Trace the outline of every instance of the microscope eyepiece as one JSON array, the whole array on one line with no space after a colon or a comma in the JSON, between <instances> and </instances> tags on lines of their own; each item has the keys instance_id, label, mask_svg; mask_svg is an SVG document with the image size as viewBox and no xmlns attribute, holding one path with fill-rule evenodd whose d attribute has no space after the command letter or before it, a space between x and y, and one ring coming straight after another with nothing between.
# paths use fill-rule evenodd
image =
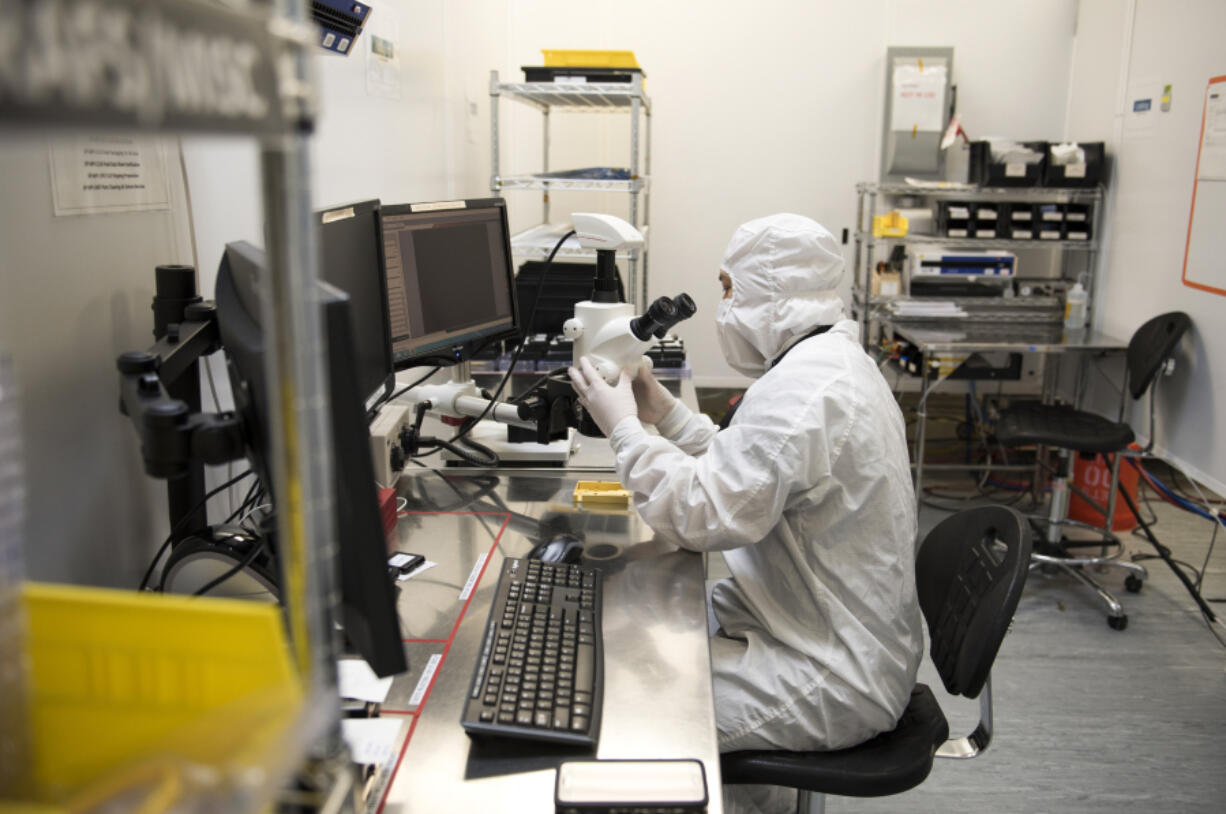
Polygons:
<instances>
[{"instance_id":1,"label":"microscope eyepiece","mask_svg":"<svg viewBox=\"0 0 1226 814\"><path fill-rule=\"evenodd\" d=\"M663 338L671 328L679 322L689 318L696 312L696 306L690 297L683 293L674 298L663 296L654 301L642 315L631 320L630 325L631 332L641 341L647 341L652 337Z\"/></svg>"}]
</instances>

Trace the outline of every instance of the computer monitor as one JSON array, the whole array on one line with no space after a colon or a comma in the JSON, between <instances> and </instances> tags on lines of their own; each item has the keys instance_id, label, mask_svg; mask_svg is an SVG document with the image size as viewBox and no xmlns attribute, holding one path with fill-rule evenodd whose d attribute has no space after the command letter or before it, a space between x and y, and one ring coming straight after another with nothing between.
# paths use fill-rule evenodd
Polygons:
<instances>
[{"instance_id":1,"label":"computer monitor","mask_svg":"<svg viewBox=\"0 0 1226 814\"><path fill-rule=\"evenodd\" d=\"M323 335L327 343L327 363L335 512L341 577L342 625L350 643L380 677L406 671L407 665L396 606L396 591L387 567L388 552L377 501L367 422L356 370L350 298L331 285L319 283L323 317ZM215 294L218 323L233 389L236 409L244 421L248 458L276 506L270 471L268 383L264 374L265 337L260 318L259 279L266 271L264 252L247 242L228 243L219 268Z\"/></svg>"},{"instance_id":2,"label":"computer monitor","mask_svg":"<svg viewBox=\"0 0 1226 814\"><path fill-rule=\"evenodd\" d=\"M349 295L354 333L358 384L369 410L390 393L395 381L392 362L386 279L381 242L379 211L381 202L377 199L334 207L315 213L319 241L320 277Z\"/></svg>"},{"instance_id":3,"label":"computer monitor","mask_svg":"<svg viewBox=\"0 0 1226 814\"><path fill-rule=\"evenodd\" d=\"M500 198L388 206L381 208L382 237L392 338L393 363L397 369L425 365L452 364L466 360L487 343L518 336L518 314L505 200Z\"/></svg>"}]
</instances>

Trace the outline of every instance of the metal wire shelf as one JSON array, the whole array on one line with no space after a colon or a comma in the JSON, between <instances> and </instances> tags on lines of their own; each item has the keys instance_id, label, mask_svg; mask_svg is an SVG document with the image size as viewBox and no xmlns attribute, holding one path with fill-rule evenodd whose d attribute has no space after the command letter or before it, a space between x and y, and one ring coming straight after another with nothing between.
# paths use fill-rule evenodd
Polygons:
<instances>
[{"instance_id":1,"label":"metal wire shelf","mask_svg":"<svg viewBox=\"0 0 1226 814\"><path fill-rule=\"evenodd\" d=\"M956 238L928 235L909 235L902 237L875 237L870 232L860 231L855 234L856 239L863 242L884 243L904 243L924 245L936 245L952 248L1017 250L1049 248L1089 251L1099 248L1096 240L1070 240L1066 239L1052 240L1018 240L994 238Z\"/></svg>"},{"instance_id":2,"label":"metal wire shelf","mask_svg":"<svg viewBox=\"0 0 1226 814\"><path fill-rule=\"evenodd\" d=\"M608 180L577 178L548 178L535 175L496 176L493 181L494 190L587 191L637 192L646 189L649 181L646 177L633 178L626 180Z\"/></svg>"},{"instance_id":3,"label":"metal wire shelf","mask_svg":"<svg viewBox=\"0 0 1226 814\"><path fill-rule=\"evenodd\" d=\"M569 224L542 224L512 236L511 242L513 253L519 256L534 258L547 258L557 241L571 228ZM596 251L580 247L576 238L572 235L564 242L554 258L587 259L595 259ZM642 256L643 250L634 249L615 253L617 258L636 260ZM648 227L644 226L639 229L647 238Z\"/></svg>"},{"instance_id":4,"label":"metal wire shelf","mask_svg":"<svg viewBox=\"0 0 1226 814\"><path fill-rule=\"evenodd\" d=\"M523 83L498 83L493 86L493 92L502 94L540 109L556 108L591 109L607 110L612 109L630 110L635 101L642 102L644 112L650 112L650 99L642 90L640 81L628 83L551 83L545 82Z\"/></svg>"},{"instance_id":5,"label":"metal wire shelf","mask_svg":"<svg viewBox=\"0 0 1226 814\"><path fill-rule=\"evenodd\" d=\"M904 184L883 184L861 183L855 188L860 194L877 194L887 196L921 196L926 198L977 201L1012 201L1066 203L1097 202L1103 199L1103 187L1086 188L1016 187L937 188Z\"/></svg>"}]
</instances>

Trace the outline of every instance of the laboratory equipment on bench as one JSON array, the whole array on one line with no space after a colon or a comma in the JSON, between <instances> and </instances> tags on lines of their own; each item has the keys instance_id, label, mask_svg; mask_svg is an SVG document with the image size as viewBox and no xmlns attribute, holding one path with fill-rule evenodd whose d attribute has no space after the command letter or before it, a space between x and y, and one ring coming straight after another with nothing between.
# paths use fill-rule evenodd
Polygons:
<instances>
[{"instance_id":1,"label":"laboratory equipment on bench","mask_svg":"<svg viewBox=\"0 0 1226 814\"><path fill-rule=\"evenodd\" d=\"M918 248L913 252L912 277L937 276L953 279L962 279L978 277L1012 277L1016 275L1017 258L1014 253L1005 251L978 251L933 247L929 248Z\"/></svg>"},{"instance_id":2,"label":"laboratory equipment on bench","mask_svg":"<svg viewBox=\"0 0 1226 814\"><path fill-rule=\"evenodd\" d=\"M593 748L598 743L604 684L603 671L601 571L576 564L509 558L504 561L462 713L462 725L470 735L538 740Z\"/></svg>"},{"instance_id":3,"label":"laboratory equipment on bench","mask_svg":"<svg viewBox=\"0 0 1226 814\"><path fill-rule=\"evenodd\" d=\"M574 213L572 219L580 246L597 249L597 271L591 299L576 304L574 317L563 324L563 334L574 343L574 361L587 357L602 377L613 385L622 369L652 366L646 354L656 339L663 339L674 325L694 315L696 306L690 297L683 293L674 298L662 296L655 300L641 316L635 316L631 304L618 301L614 263L615 251L643 247L643 236L629 224L611 215L587 213Z\"/></svg>"},{"instance_id":4,"label":"laboratory equipment on bench","mask_svg":"<svg viewBox=\"0 0 1226 814\"><path fill-rule=\"evenodd\" d=\"M474 352L489 341L516 335L520 317L510 273L510 247L504 200L488 199L383 208L385 258L393 329L393 355L398 366L453 364L452 382L415 386L402 395L403 402L415 405L415 421L403 432L405 454L410 456L440 439L424 439L421 425L428 410L453 422L481 416L529 432L497 445L497 460L520 459L563 461L569 456L574 431L599 438L600 431L580 406L566 374L547 375L513 402L495 402L477 388L468 363ZM696 308L688 294L658 298L640 316L620 298L614 253L644 245L642 235L624 220L607 214L576 213L572 217L579 246L596 251L597 261L591 298L575 304L575 315L563 324L563 333L572 343L574 361L587 356L609 383L615 382L621 370L652 365L646 354L677 323L693 315ZM487 429L479 435L478 454L495 440ZM481 463L457 448L450 451L473 463ZM464 291L465 297L455 297L457 287Z\"/></svg>"},{"instance_id":5,"label":"laboratory equipment on bench","mask_svg":"<svg viewBox=\"0 0 1226 814\"><path fill-rule=\"evenodd\" d=\"M493 405L471 377L471 359L490 344L518 337L521 321L515 287L505 200L494 198L384 206L380 217L393 364L400 370L430 366L451 366L451 382L418 385L400 394L397 404L384 406L383 411L408 407L402 418L375 420L376 435L399 446L401 462L421 452L442 446L445 456L476 465L490 465L514 459L564 462L572 451L573 439L568 432L536 434L537 422L520 405L505 403ZM502 424L533 431L532 443L512 443L503 427L469 426L449 439L454 427L443 427L430 437L422 429L428 411L445 424L457 425L482 415ZM387 476L397 469L389 465Z\"/></svg>"}]
</instances>

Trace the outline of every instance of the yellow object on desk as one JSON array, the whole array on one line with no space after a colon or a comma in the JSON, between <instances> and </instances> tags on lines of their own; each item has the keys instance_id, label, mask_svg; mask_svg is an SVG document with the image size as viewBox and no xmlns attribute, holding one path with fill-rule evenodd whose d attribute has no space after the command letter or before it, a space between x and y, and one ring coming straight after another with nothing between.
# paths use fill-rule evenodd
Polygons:
<instances>
[{"instance_id":1,"label":"yellow object on desk","mask_svg":"<svg viewBox=\"0 0 1226 814\"><path fill-rule=\"evenodd\" d=\"M631 492L615 481L578 481L574 490L574 502L578 505L596 504L603 508L628 507L632 496Z\"/></svg>"},{"instance_id":2,"label":"yellow object on desk","mask_svg":"<svg viewBox=\"0 0 1226 814\"><path fill-rule=\"evenodd\" d=\"M873 237L903 237L907 235L909 220L896 210L883 215L873 217Z\"/></svg>"}]
</instances>

